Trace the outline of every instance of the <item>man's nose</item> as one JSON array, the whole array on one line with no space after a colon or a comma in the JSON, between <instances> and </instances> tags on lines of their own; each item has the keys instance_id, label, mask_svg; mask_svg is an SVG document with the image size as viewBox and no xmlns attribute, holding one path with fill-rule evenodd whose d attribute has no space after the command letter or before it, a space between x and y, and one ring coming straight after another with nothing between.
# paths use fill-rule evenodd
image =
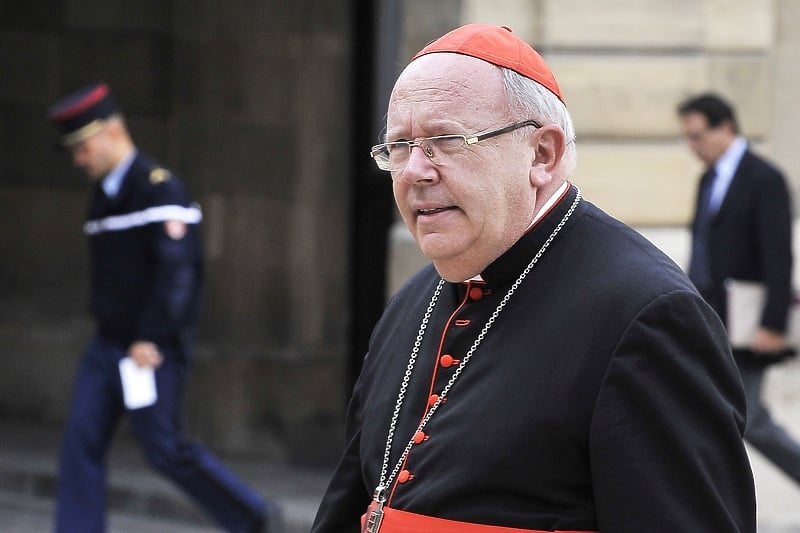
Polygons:
<instances>
[{"instance_id":1,"label":"man's nose","mask_svg":"<svg viewBox=\"0 0 800 533\"><path fill-rule=\"evenodd\" d=\"M401 179L406 182L412 185L422 182L428 182L438 180L438 170L437 166L432 160L432 156L429 148L421 144L415 144L410 147L409 158L406 167L401 173Z\"/></svg>"}]
</instances>

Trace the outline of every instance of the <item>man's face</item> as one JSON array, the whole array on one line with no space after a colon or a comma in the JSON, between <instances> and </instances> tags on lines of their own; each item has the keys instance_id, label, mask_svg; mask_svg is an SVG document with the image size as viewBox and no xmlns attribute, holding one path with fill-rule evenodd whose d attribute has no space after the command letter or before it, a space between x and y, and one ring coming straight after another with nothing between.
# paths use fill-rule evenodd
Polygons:
<instances>
[{"instance_id":1,"label":"man's face","mask_svg":"<svg viewBox=\"0 0 800 533\"><path fill-rule=\"evenodd\" d=\"M111 149L108 128L108 125L98 132L88 137L68 146L72 161L74 166L84 172L91 181L96 181L103 178L114 168L113 153Z\"/></svg>"},{"instance_id":2,"label":"man's face","mask_svg":"<svg viewBox=\"0 0 800 533\"><path fill-rule=\"evenodd\" d=\"M532 137L537 133L533 128L518 129L519 135L506 134L464 147L455 153L434 162L418 147L413 147L405 170L392 173L395 200L403 219L424 254L432 260L442 276L451 281L462 281L477 274L518 240L532 220L536 195L529 176L535 153ZM500 128L527 117L515 117L507 110L500 69L478 59L456 54L433 53L413 61L400 76L390 99L387 123L387 141L410 140L439 135L460 134L469 136Z\"/></svg>"},{"instance_id":3,"label":"man's face","mask_svg":"<svg viewBox=\"0 0 800 533\"><path fill-rule=\"evenodd\" d=\"M712 165L721 156L734 140L735 136L730 122L725 122L715 127L710 127L706 118L702 113L691 112L681 117L681 123L683 135L692 151L708 166Z\"/></svg>"}]
</instances>

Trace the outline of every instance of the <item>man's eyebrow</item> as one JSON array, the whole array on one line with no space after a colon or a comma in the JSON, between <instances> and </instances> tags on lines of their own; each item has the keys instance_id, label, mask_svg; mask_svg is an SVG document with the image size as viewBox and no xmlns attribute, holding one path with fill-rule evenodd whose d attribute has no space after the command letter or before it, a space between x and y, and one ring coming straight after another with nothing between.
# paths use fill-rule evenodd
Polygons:
<instances>
[{"instance_id":1,"label":"man's eyebrow","mask_svg":"<svg viewBox=\"0 0 800 533\"><path fill-rule=\"evenodd\" d=\"M410 141L415 138L432 137L444 135L466 135L474 133L470 130L460 123L449 120L443 120L434 122L427 123L422 134L415 136L410 136L405 132L400 132L392 135L392 132L387 132L384 137L386 142ZM485 130L491 128L482 128Z\"/></svg>"}]
</instances>

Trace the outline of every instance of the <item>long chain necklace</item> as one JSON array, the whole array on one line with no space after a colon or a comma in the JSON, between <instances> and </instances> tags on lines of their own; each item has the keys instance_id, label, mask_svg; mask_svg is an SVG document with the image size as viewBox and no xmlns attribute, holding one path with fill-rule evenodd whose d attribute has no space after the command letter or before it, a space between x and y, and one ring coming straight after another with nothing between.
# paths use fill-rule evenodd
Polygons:
<instances>
[{"instance_id":1,"label":"long chain necklace","mask_svg":"<svg viewBox=\"0 0 800 533\"><path fill-rule=\"evenodd\" d=\"M578 187L576 196L569 209L530 262L509 289L486 323L435 402L430 408L412 435L391 473L387 476L393 440L399 415L418 354L431 316L445 283L444 279L440 279L421 322L399 391L388 432L379 482L375 490L373 501L368 512L363 529L363 533L378 533L383 519L383 508L387 498L387 490L391 485L415 442L415 436L422 431L444 400L452 387L465 368L474 353L512 296L542 256L573 213L581 199L581 192Z\"/></svg>"}]
</instances>

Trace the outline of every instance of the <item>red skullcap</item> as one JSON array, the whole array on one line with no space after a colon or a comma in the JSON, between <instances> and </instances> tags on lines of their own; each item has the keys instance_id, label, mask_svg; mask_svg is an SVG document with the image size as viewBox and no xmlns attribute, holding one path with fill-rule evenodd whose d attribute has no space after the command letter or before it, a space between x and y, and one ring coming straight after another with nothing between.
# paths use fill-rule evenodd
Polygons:
<instances>
[{"instance_id":1,"label":"red skullcap","mask_svg":"<svg viewBox=\"0 0 800 533\"><path fill-rule=\"evenodd\" d=\"M424 55L439 52L449 52L471 56L514 71L543 85L565 103L557 82L552 72L541 56L527 43L513 34L509 27L484 24L470 24L460 27L431 42L413 57L412 61Z\"/></svg>"}]
</instances>

